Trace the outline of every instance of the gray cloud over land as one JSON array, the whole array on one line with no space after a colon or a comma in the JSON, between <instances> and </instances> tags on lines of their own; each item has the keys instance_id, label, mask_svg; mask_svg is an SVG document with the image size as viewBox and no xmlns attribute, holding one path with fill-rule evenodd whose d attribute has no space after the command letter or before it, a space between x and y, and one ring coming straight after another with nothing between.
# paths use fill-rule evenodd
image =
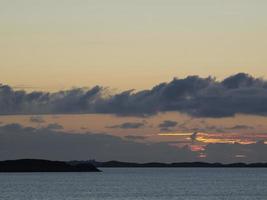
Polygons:
<instances>
[{"instance_id":1,"label":"gray cloud over land","mask_svg":"<svg viewBox=\"0 0 267 200\"><path fill-rule=\"evenodd\" d=\"M219 144L208 144L205 148L204 152L207 156L206 161L211 162L217 161L225 163L242 162L249 162L253 163L260 162L267 162L267 144L266 144L262 141L258 141L257 143L249 144L241 144L237 143L233 144L227 144L223 143Z\"/></svg>"},{"instance_id":2,"label":"gray cloud over land","mask_svg":"<svg viewBox=\"0 0 267 200\"><path fill-rule=\"evenodd\" d=\"M232 116L239 114L267 115L267 84L266 80L259 78L255 78L247 74L240 73L229 77L221 81L217 81L212 77L204 78L196 76L190 76L180 79L176 78L168 83L162 83L149 90L144 90L135 92L132 90L124 91L113 95L107 88L96 86L90 89L82 89L80 88L52 93L40 92L35 92L27 93L21 90L17 91L6 85L0 85L0 115L30 114L63 114L100 113L107 113L119 115L136 115L143 116L152 115L160 112L175 111L188 114L195 117L223 117Z\"/></svg>"},{"instance_id":3,"label":"gray cloud over land","mask_svg":"<svg viewBox=\"0 0 267 200\"><path fill-rule=\"evenodd\" d=\"M125 136L126 139L133 140L144 140L148 137L143 136L129 135Z\"/></svg>"},{"instance_id":4,"label":"gray cloud over land","mask_svg":"<svg viewBox=\"0 0 267 200\"><path fill-rule=\"evenodd\" d=\"M93 133L79 134L81 133L70 133L48 128L39 128L23 127L18 124L10 124L8 125L0 126L0 160L26 158L37 158L57 160L83 160L96 159L102 161L113 160L143 162L188 162L197 161L220 162L226 163L235 162L267 162L267 144L261 141L253 144L207 144L202 152L197 152L191 151L187 144L183 147L176 147L171 144L181 143L178 141L154 143L148 142L138 142L134 140L138 138L129 137L126 139L102 133L97 134ZM198 153L204 153L208 157L200 159Z\"/></svg>"},{"instance_id":5,"label":"gray cloud over land","mask_svg":"<svg viewBox=\"0 0 267 200\"><path fill-rule=\"evenodd\" d=\"M144 162L153 161L169 162L176 161L192 161L196 159L197 153L191 151L188 147L178 148L167 145L169 144L153 143L139 143L132 140L125 140L119 137L113 136L106 134L99 134L89 133L85 134L60 132L47 128L38 129L26 127L23 127L17 124L10 124L0 127L0 160L26 158L37 158L57 160L79 160L96 159L101 161L114 160Z\"/></svg>"}]
</instances>

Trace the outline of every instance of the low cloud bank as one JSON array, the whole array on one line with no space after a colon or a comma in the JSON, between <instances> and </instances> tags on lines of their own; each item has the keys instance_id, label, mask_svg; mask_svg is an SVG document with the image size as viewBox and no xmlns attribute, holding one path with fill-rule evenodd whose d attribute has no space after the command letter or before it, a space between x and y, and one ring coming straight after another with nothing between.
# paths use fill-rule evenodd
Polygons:
<instances>
[{"instance_id":1,"label":"low cloud bank","mask_svg":"<svg viewBox=\"0 0 267 200\"><path fill-rule=\"evenodd\" d=\"M87 133L85 134L64 132L63 130L53 129L49 127L37 129L38 128L24 127L18 124L8 124L10 125L0 126L0 160L27 158L38 158L56 160L84 160L95 159L101 161L115 160L137 162L191 162L195 161L218 162L226 163L239 162L267 162L267 146L264 142L260 141L254 144L209 144L205 146L203 151L194 152L190 150L189 146L180 147L172 146L180 141L154 143L144 141L145 137L140 137L126 136L125 139L115 136L102 133L98 134L94 133ZM199 158L200 155L206 155L206 157ZM135 140L143 140L140 142Z\"/></svg>"},{"instance_id":2,"label":"low cloud bank","mask_svg":"<svg viewBox=\"0 0 267 200\"><path fill-rule=\"evenodd\" d=\"M100 134L90 133L84 134L76 133L68 133L49 128L45 128L39 129L27 127L23 127L18 124L8 124L10 125L0 126L0 160L26 158L37 158L57 160L83 160L96 159L101 161L116 160L124 161L145 162L159 161L161 162L184 161L194 161L197 157L197 153L191 151L188 147L178 148L160 143L140 143L130 139L138 139L127 136L127 140L122 138L106 134Z\"/></svg>"}]
</instances>

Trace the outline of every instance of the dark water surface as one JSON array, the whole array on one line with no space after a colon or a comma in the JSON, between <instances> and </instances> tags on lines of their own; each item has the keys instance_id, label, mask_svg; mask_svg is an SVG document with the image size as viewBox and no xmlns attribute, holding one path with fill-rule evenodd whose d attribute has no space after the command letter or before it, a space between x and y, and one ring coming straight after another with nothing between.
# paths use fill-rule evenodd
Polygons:
<instances>
[{"instance_id":1,"label":"dark water surface","mask_svg":"<svg viewBox=\"0 0 267 200\"><path fill-rule=\"evenodd\" d=\"M0 173L0 199L3 200L104 200L170 200L174 199L189 200L267 200L267 169L254 169L236 168L232 169L226 168L211 169L205 168L104 168L102 173Z\"/></svg>"}]
</instances>

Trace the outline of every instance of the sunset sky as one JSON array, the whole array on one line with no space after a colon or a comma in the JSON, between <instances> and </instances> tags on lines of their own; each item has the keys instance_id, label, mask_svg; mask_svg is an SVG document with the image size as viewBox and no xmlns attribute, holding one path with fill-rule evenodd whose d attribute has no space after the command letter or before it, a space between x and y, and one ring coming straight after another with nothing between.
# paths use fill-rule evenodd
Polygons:
<instances>
[{"instance_id":1,"label":"sunset sky","mask_svg":"<svg viewBox=\"0 0 267 200\"><path fill-rule=\"evenodd\" d=\"M27 157L36 157L60 159L87 159L92 158L102 160L120 159L126 161L162 161L166 162L203 160L220 162L253 161L267 161L267 75L267 22L267 0L261 0L112 0L0 0L0 106L0 159L9 159ZM86 154L86 147L96 140L102 149L93 148L93 143L88 151L93 153ZM47 150L50 147L62 146L62 150L54 154ZM117 148L124 148L125 154L121 155ZM142 148L151 153L142 155ZM73 143L67 141L68 136L73 138ZM40 140L47 133L44 143ZM164 151L169 154L164 158ZM33 133L40 134L37 138ZM88 145L82 142L88 140ZM76 146L72 152L71 146Z\"/></svg>"},{"instance_id":2,"label":"sunset sky","mask_svg":"<svg viewBox=\"0 0 267 200\"><path fill-rule=\"evenodd\" d=\"M1 59L1 72L0 77L2 82L17 87L36 88L40 90L54 90L73 87L90 86L97 84L122 89L134 88L139 89L149 88L160 82L168 81L174 77L183 77L194 74L202 76L215 76L220 79L238 72L245 72L258 76L265 76L267 72L266 64L267 60L265 53L267 45L266 36L267 32L266 11L267 2L263 0L201 0L137 0L133 1L123 0L80 0L76 1L70 0L23 0L0 0L1 47L0 51ZM20 75L14 77L14 72Z\"/></svg>"}]
</instances>

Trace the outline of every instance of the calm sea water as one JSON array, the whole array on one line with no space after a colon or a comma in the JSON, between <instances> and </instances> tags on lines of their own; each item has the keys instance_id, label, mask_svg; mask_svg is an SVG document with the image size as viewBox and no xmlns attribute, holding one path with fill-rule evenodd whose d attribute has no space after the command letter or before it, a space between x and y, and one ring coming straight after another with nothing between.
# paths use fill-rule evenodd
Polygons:
<instances>
[{"instance_id":1,"label":"calm sea water","mask_svg":"<svg viewBox=\"0 0 267 200\"><path fill-rule=\"evenodd\" d=\"M102 173L6 173L0 173L0 199L3 200L106 200L170 200L174 199L189 200L267 200L267 169L223 169L175 168L177 169L169 168L112 168L108 169L104 168Z\"/></svg>"}]
</instances>

